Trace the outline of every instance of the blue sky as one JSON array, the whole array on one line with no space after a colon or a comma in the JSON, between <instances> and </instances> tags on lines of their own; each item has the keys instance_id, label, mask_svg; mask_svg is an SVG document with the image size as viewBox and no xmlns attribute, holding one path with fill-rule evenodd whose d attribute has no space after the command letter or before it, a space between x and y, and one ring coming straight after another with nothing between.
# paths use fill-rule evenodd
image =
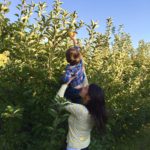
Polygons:
<instances>
[{"instance_id":1,"label":"blue sky","mask_svg":"<svg viewBox=\"0 0 150 150\"><path fill-rule=\"evenodd\" d=\"M78 12L79 18L83 20L87 23L89 23L91 19L100 21L99 22L100 26L98 30L101 32L105 32L106 20L108 17L112 17L114 22L114 25L117 27L122 24L124 24L124 30L131 35L133 43L133 44L136 48L139 40L143 39L147 42L149 42L150 40L150 0L63 0L64 4L61 6L71 12L75 10ZM13 13L14 15L16 10L15 7L19 2L21 0L11 0L12 3L10 7L10 13L7 15L13 20L14 18ZM84 37L88 34L84 31L86 30L81 30L77 33L79 33L78 37ZM46 1L51 8L51 6L53 2L53 0L41 0L42 1L42 2ZM39 2L40 0L33 0L35 1L33 2ZM28 3L31 0L27 0ZM1 3L2 0L0 0Z\"/></svg>"}]
</instances>

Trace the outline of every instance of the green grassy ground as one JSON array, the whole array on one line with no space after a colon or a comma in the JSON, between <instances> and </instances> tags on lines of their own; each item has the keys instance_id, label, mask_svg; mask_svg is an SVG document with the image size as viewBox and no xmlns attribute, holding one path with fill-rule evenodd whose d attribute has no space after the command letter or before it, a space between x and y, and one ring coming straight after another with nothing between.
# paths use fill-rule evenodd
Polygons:
<instances>
[{"instance_id":1,"label":"green grassy ground","mask_svg":"<svg viewBox=\"0 0 150 150\"><path fill-rule=\"evenodd\" d=\"M135 138L128 140L123 144L118 145L117 150L150 150L150 124L146 126L145 126Z\"/></svg>"}]
</instances>

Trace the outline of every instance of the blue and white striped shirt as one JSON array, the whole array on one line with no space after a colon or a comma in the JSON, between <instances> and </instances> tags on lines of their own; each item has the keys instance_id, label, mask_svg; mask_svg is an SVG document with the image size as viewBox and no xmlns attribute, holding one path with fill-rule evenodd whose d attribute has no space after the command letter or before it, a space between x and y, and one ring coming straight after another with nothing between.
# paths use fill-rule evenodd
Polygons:
<instances>
[{"instance_id":1,"label":"blue and white striped shirt","mask_svg":"<svg viewBox=\"0 0 150 150\"><path fill-rule=\"evenodd\" d=\"M67 83L71 77L76 76L76 78L71 81L70 85L71 87L75 87L79 85L83 84L85 77L84 69L83 68L83 64L82 59L79 64L72 66L69 64L66 66L66 69L65 74L63 78L64 83Z\"/></svg>"}]
</instances>

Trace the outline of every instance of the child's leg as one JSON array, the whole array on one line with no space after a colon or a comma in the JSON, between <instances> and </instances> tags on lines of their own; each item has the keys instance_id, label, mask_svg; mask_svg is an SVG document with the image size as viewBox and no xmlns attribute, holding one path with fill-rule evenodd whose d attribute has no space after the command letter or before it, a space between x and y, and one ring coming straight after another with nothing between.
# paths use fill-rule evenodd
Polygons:
<instances>
[{"instance_id":1,"label":"child's leg","mask_svg":"<svg viewBox=\"0 0 150 150\"><path fill-rule=\"evenodd\" d=\"M79 96L80 90L79 89L71 88L73 87L68 87L65 93L65 98L71 101L71 102L81 104L82 102L80 95Z\"/></svg>"}]
</instances>

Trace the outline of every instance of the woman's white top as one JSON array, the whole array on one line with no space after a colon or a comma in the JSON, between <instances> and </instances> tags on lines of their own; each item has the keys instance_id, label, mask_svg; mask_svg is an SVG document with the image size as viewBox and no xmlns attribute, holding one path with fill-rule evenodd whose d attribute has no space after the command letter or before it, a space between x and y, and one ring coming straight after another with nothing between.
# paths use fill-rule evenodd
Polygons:
<instances>
[{"instance_id":1,"label":"woman's white top","mask_svg":"<svg viewBox=\"0 0 150 150\"><path fill-rule=\"evenodd\" d=\"M70 103L66 105L65 108L70 114L68 121L69 125L69 129L67 137L67 143L68 147L73 148L78 148L80 149L88 147L90 143L90 134L94 123L93 122L91 115L90 115L88 110L84 105L72 103ZM57 96L62 97L64 97L64 94L66 90L67 86L65 83L64 85L62 85L57 95Z\"/></svg>"}]
</instances>

